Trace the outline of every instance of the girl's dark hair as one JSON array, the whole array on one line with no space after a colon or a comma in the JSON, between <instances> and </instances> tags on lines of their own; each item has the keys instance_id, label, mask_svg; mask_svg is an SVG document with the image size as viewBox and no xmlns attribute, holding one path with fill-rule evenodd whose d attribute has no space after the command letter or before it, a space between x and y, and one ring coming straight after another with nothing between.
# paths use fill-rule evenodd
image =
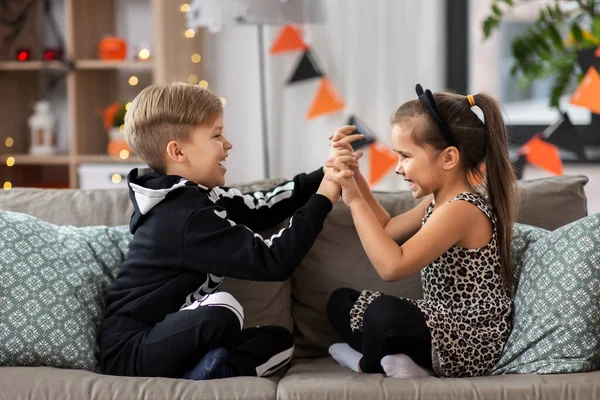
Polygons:
<instances>
[{"instance_id":1,"label":"girl's dark hair","mask_svg":"<svg viewBox=\"0 0 600 400\"><path fill-rule=\"evenodd\" d=\"M497 229L501 260L503 282L507 290L511 291L514 283L514 276L511 260L510 248L513 225L516 217L518 197L518 189L515 175L509 158L507 129L502 116L501 106L496 100L485 94L474 95L475 104L483 111L484 124L472 110L467 96L445 92L438 92L433 94L440 112L455 138L460 155L461 163L469 176L473 178L485 188L497 219ZM420 145L426 144L440 151L448 147L444 138L440 133L438 126L430 116L429 111L421 101L417 99L406 102L398 108L391 118L391 124L395 125L406 119L419 118L424 122L413 132L413 140Z\"/></svg>"}]
</instances>

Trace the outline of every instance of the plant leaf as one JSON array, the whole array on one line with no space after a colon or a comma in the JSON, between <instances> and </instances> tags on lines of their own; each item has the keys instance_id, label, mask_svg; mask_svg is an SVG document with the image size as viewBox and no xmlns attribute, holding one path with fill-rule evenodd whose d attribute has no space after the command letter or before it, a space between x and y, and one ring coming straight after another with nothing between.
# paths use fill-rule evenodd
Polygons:
<instances>
[{"instance_id":1,"label":"plant leaf","mask_svg":"<svg viewBox=\"0 0 600 400\"><path fill-rule=\"evenodd\" d=\"M571 63L565 65L559 72L554 81L552 88L551 87L550 106L558 108L559 106L559 102L560 98L565 91L567 87L571 80L573 73L575 69L575 63Z\"/></svg>"},{"instance_id":2,"label":"plant leaf","mask_svg":"<svg viewBox=\"0 0 600 400\"><path fill-rule=\"evenodd\" d=\"M541 56L543 53L547 53L550 56L551 50L550 46L546 43L545 37L541 34L535 34L534 37L535 43L538 44L538 52Z\"/></svg>"},{"instance_id":3,"label":"plant leaf","mask_svg":"<svg viewBox=\"0 0 600 400\"><path fill-rule=\"evenodd\" d=\"M493 30L499 26L500 20L492 16L491 16L484 20L483 25L483 30L485 38L491 37L490 36Z\"/></svg>"},{"instance_id":4,"label":"plant leaf","mask_svg":"<svg viewBox=\"0 0 600 400\"><path fill-rule=\"evenodd\" d=\"M555 48L561 51L564 47L562 37L561 37L559 32L555 25L556 24L548 23L546 29Z\"/></svg>"},{"instance_id":5,"label":"plant leaf","mask_svg":"<svg viewBox=\"0 0 600 400\"><path fill-rule=\"evenodd\" d=\"M575 42L579 44L583 42L584 39L582 30L581 29L577 23L573 23L571 26L571 31L573 35Z\"/></svg>"},{"instance_id":6,"label":"plant leaf","mask_svg":"<svg viewBox=\"0 0 600 400\"><path fill-rule=\"evenodd\" d=\"M493 6L492 4L492 9L493 13L499 17L503 16L501 15L503 14L501 9L495 4Z\"/></svg>"},{"instance_id":7,"label":"plant leaf","mask_svg":"<svg viewBox=\"0 0 600 400\"><path fill-rule=\"evenodd\" d=\"M592 33L595 38L600 40L600 18L594 18L592 22Z\"/></svg>"}]
</instances>

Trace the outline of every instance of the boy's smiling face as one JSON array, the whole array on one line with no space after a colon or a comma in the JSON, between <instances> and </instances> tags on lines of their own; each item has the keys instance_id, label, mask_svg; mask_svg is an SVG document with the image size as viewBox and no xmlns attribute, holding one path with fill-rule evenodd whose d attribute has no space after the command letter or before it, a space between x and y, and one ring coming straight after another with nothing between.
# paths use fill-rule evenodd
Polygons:
<instances>
[{"instance_id":1,"label":"boy's smiling face","mask_svg":"<svg viewBox=\"0 0 600 400\"><path fill-rule=\"evenodd\" d=\"M226 169L225 162L232 145L223 135L223 117L219 116L211 125L197 127L192 130L188 141L184 142L178 142L176 150L172 151L168 149L169 156L175 163L172 168L168 169L167 173L173 173L181 176L198 184L205 186L210 189L225 184L225 177ZM174 153L175 157L170 154Z\"/></svg>"}]
</instances>

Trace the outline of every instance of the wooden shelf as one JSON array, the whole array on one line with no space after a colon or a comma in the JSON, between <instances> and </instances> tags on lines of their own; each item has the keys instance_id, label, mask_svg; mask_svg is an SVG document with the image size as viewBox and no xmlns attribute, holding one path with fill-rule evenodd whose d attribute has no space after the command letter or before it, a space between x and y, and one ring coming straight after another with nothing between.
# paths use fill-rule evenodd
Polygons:
<instances>
[{"instance_id":1,"label":"wooden shelf","mask_svg":"<svg viewBox=\"0 0 600 400\"><path fill-rule=\"evenodd\" d=\"M118 60L112 61L96 59L87 59L83 60L79 60L75 61L75 69L92 70L143 70L152 71L152 61L134 61L124 60L122 61Z\"/></svg>"},{"instance_id":2,"label":"wooden shelf","mask_svg":"<svg viewBox=\"0 0 600 400\"><path fill-rule=\"evenodd\" d=\"M135 156L131 156L124 160L120 158L107 155L99 154L101 155L79 155L76 159L78 164L83 163L110 163L133 164L143 164L143 162L140 158Z\"/></svg>"},{"instance_id":3,"label":"wooden shelf","mask_svg":"<svg viewBox=\"0 0 600 400\"><path fill-rule=\"evenodd\" d=\"M97 164L108 169L125 170L136 165L146 165L139 157L133 156L125 160L106 154L108 138L104 128L102 111L115 102L131 101L145 87L151 84L187 80L190 75L205 76L204 63L192 63L189 56L195 53L204 54L205 34L203 30L190 40L181 33L186 24L186 16L172 0L147 0L135 2L120 0L89 1L83 0L61 0L62 7L57 7L58 21L65 37L65 53L72 63L67 64L61 61L45 61L40 59L46 42L43 36L46 30L43 14L43 2L32 2L32 17L28 18L20 34L9 47L0 48L0 96L4 101L0 107L0 119L3 125L0 131L0 176L11 180L14 186L42 186L55 185L76 188L81 186L79 173L82 166ZM50 98L51 108L57 117L58 138L68 149L68 153L45 156L28 154L31 139L28 121L34 111L35 104L45 96L50 82L55 90ZM132 58L125 60L100 60L98 54L99 43L107 34L123 36L134 49L141 45L142 38L152 50L151 59L142 61ZM135 28L135 35L131 35L117 22L128 20L128 13L138 13L144 17ZM36 60L18 62L12 58L20 47L30 47ZM4 148L5 140L10 137L15 140L12 148ZM15 157L15 164L11 168L5 164L8 157ZM134 74L138 79L137 84L131 85L130 78Z\"/></svg>"},{"instance_id":4,"label":"wooden shelf","mask_svg":"<svg viewBox=\"0 0 600 400\"><path fill-rule=\"evenodd\" d=\"M0 159L2 160L2 164L6 164L7 157L13 157L15 160L15 166L24 165L68 165L70 161L69 155L47 155L15 154L1 154Z\"/></svg>"},{"instance_id":5,"label":"wooden shelf","mask_svg":"<svg viewBox=\"0 0 600 400\"><path fill-rule=\"evenodd\" d=\"M67 70L66 65L59 61L42 61L38 60L34 61L31 61L0 61L0 71L38 71L46 69L55 70Z\"/></svg>"},{"instance_id":6,"label":"wooden shelf","mask_svg":"<svg viewBox=\"0 0 600 400\"><path fill-rule=\"evenodd\" d=\"M74 61L75 68L85 70L136 70L151 71L153 66L151 61L112 61L89 59ZM59 61L38 61L0 61L0 71L40 71L45 69L58 71L62 70L67 71L66 65Z\"/></svg>"}]
</instances>

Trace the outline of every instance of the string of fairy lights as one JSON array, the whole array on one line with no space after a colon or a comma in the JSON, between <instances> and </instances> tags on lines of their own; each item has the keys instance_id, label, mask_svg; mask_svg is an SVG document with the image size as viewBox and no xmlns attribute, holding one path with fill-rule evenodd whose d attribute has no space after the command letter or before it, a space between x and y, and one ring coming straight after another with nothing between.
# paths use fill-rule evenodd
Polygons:
<instances>
[{"instance_id":1,"label":"string of fairy lights","mask_svg":"<svg viewBox=\"0 0 600 400\"><path fill-rule=\"evenodd\" d=\"M12 156L8 156L5 161L7 168L10 168L14 166L16 162L14 157ZM4 142L5 147L9 149L13 147L14 143L14 139L11 137L7 137ZM4 190L8 190L12 189L12 184L10 180L6 180L3 184L3 188ZM6 175L10 176L10 172Z\"/></svg>"},{"instance_id":2,"label":"string of fairy lights","mask_svg":"<svg viewBox=\"0 0 600 400\"><path fill-rule=\"evenodd\" d=\"M205 80L199 80L198 76L194 74L190 74L188 77L188 83L197 84L201 87L208 88L208 82ZM195 38L197 32L193 29L186 29L184 32L184 37L190 39ZM193 53L190 57L190 61L195 64L200 63L202 59L201 55L197 53ZM188 3L184 3L179 6L179 12L186 13L190 11L190 6ZM220 99L223 105L226 105L227 102L225 98L221 97Z\"/></svg>"},{"instance_id":3,"label":"string of fairy lights","mask_svg":"<svg viewBox=\"0 0 600 400\"><path fill-rule=\"evenodd\" d=\"M192 73L187 77L187 82L191 84L196 84L205 89L209 86L208 82L204 79L200 80L198 76ZM139 61L145 61L149 60L151 55L149 49L145 47L139 50L137 57ZM4 145L6 148L6 154L10 154L10 149L14 146L15 142L14 137L6 137ZM187 29L183 31L183 38L192 39L196 37L196 31L192 29ZM198 64L202 61L202 56L198 53L192 53L189 58L191 63ZM3 189L8 190L12 189L13 185L9 178L11 176L10 169L6 175L7 178L3 184ZM14 156L8 155L5 160L6 167L11 168L15 166L16 161ZM128 77L128 85L133 86L138 85L140 80L135 74ZM183 13L189 12L191 6L187 3L184 3L179 6L179 11ZM129 151L125 150L121 150L118 157L125 160L130 157ZM111 178L113 183L120 183L122 179L121 174L113 174ZM224 107L227 103L225 98L219 97ZM122 134L125 129L122 124L119 129ZM128 102L125 107L127 111L132 103Z\"/></svg>"}]
</instances>

